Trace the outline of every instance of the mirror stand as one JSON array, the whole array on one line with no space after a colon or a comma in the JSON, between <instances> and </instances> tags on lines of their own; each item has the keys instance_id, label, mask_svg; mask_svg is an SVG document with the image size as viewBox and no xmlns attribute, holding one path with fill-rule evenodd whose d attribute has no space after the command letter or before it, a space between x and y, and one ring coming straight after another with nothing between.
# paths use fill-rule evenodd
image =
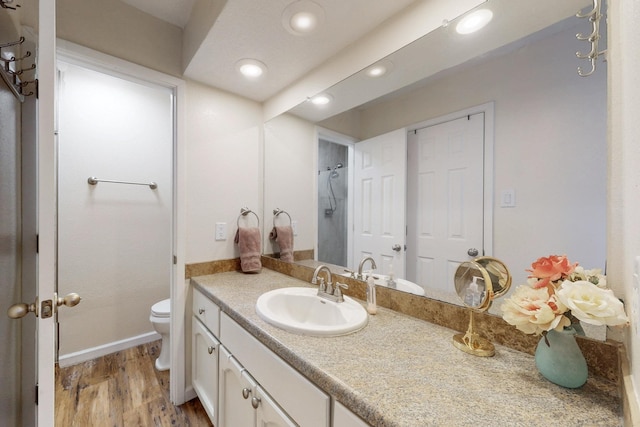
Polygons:
<instances>
[{"instance_id":1,"label":"mirror stand","mask_svg":"<svg viewBox=\"0 0 640 427\"><path fill-rule=\"evenodd\" d=\"M470 318L468 328L465 334L456 334L453 338L453 344L459 349L467 353L483 357L492 357L495 353L495 347L490 341L478 335L474 329L474 323L473 308L470 311Z\"/></svg>"},{"instance_id":2,"label":"mirror stand","mask_svg":"<svg viewBox=\"0 0 640 427\"><path fill-rule=\"evenodd\" d=\"M456 292L465 306L469 308L470 316L468 328L465 334L456 334L453 338L453 344L459 349L467 353L478 356L489 357L495 355L495 347L490 341L478 335L474 330L475 324L473 315L476 310L480 312L487 310L494 299L505 294L511 285L511 276L505 264L501 261L492 257L478 257L473 260L461 263L457 269L454 278Z\"/></svg>"}]
</instances>

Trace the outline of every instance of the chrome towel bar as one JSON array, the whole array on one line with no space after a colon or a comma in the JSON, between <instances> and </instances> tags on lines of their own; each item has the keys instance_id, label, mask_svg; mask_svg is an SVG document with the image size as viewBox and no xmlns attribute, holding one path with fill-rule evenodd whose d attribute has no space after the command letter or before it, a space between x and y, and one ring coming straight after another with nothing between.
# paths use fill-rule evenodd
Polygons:
<instances>
[{"instance_id":1,"label":"chrome towel bar","mask_svg":"<svg viewBox=\"0 0 640 427\"><path fill-rule=\"evenodd\" d=\"M101 182L123 184L140 185L149 186L150 189L157 189L157 183L153 182L147 183L132 182L111 180L99 179L95 177L89 177L87 181L90 185L95 185L99 182Z\"/></svg>"}]
</instances>

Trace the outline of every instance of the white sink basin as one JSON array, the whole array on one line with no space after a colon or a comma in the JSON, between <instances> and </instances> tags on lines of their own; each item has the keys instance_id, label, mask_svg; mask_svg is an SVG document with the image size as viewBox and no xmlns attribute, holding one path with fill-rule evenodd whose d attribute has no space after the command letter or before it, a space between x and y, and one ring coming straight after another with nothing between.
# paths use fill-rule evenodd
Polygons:
<instances>
[{"instance_id":1,"label":"white sink basin","mask_svg":"<svg viewBox=\"0 0 640 427\"><path fill-rule=\"evenodd\" d=\"M359 330L366 326L368 319L368 314L361 304L344 295L344 302L336 303L317 296L317 289L313 288L293 287L291 288L281 288L264 293L258 299L256 305L256 312L263 320L275 326L290 332L306 335L317 336L336 336L348 334Z\"/></svg>"}]
</instances>

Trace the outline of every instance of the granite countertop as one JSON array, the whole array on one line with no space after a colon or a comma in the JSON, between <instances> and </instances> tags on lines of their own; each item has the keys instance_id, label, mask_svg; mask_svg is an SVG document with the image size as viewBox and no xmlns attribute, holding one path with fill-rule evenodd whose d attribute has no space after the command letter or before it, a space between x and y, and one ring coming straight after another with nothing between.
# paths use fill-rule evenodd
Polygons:
<instances>
[{"instance_id":1,"label":"granite countertop","mask_svg":"<svg viewBox=\"0 0 640 427\"><path fill-rule=\"evenodd\" d=\"M532 356L496 344L495 357L477 357L458 350L451 342L455 331L379 307L377 315L369 316L369 323L363 330L341 337L311 337L289 333L265 322L255 313L255 302L262 293L277 288L295 286L311 286L305 282L264 268L260 274L250 275L234 272L217 274L192 278L192 284L211 298L221 309L269 348L327 393L373 426L420 426L435 425L458 426L484 425L535 426L623 426L621 404L616 383L592 376L582 388L574 390L562 388L547 381L538 373Z\"/></svg>"}]
</instances>

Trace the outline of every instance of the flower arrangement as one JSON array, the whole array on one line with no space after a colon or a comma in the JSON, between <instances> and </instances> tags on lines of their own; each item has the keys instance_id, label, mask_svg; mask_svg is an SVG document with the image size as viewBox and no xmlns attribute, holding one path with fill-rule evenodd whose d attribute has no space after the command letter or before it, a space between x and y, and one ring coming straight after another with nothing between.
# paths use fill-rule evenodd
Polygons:
<instances>
[{"instance_id":1,"label":"flower arrangement","mask_svg":"<svg viewBox=\"0 0 640 427\"><path fill-rule=\"evenodd\" d=\"M606 285L606 279L599 269L586 270L577 264L573 264L564 256L553 255L537 259L532 265L527 284L519 286L511 297L506 299L502 305L503 319L524 333L540 335L552 330L560 331L580 321L594 325L620 326L629 324L623 304Z\"/></svg>"}]
</instances>

